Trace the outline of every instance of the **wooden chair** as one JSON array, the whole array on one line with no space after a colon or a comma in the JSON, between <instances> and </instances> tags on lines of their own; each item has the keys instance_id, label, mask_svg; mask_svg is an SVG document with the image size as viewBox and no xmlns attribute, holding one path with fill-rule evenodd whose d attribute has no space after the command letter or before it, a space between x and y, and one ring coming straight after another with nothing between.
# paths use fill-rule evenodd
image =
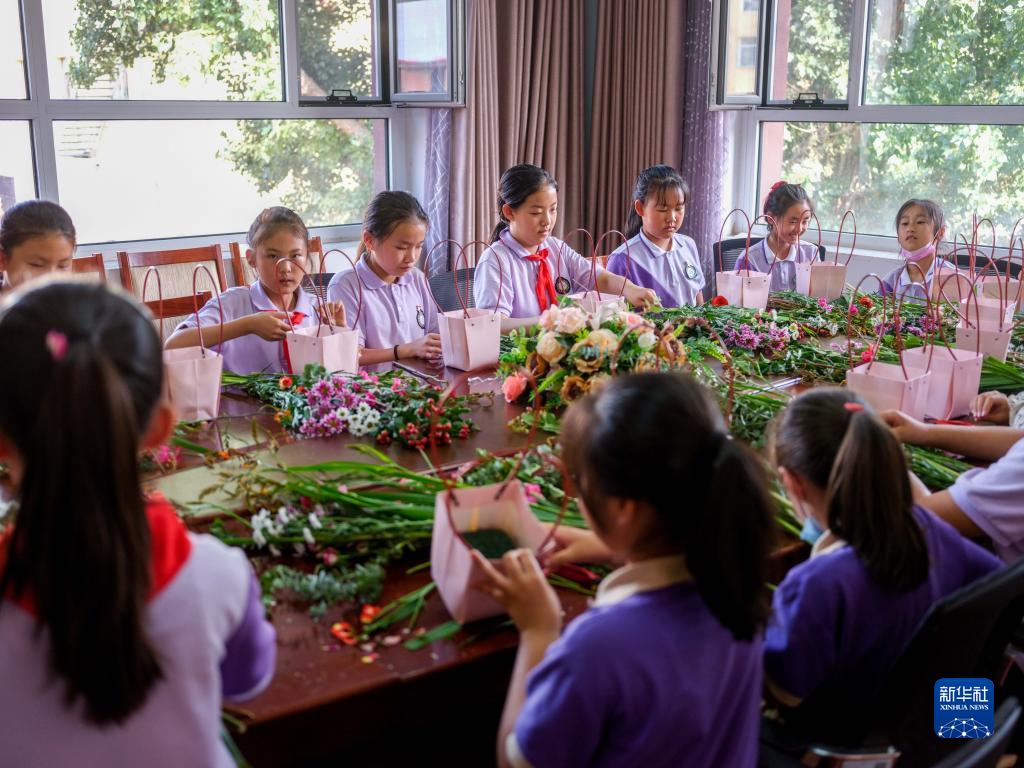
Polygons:
<instances>
[{"instance_id":1,"label":"wooden chair","mask_svg":"<svg viewBox=\"0 0 1024 768\"><path fill-rule=\"evenodd\" d=\"M89 256L80 257L72 259L72 271L76 274L84 274L103 283L107 283L107 275L103 255L100 253L95 253Z\"/></svg>"},{"instance_id":2,"label":"wooden chair","mask_svg":"<svg viewBox=\"0 0 1024 768\"><path fill-rule=\"evenodd\" d=\"M193 312L193 270L200 265L206 265L218 284L210 287L208 278L200 273L197 289L201 298L205 294L207 300L212 296L215 288L217 295L227 289L220 245L213 244L208 246L184 249L135 253L119 252L118 257L121 279L126 289L149 306L156 317L158 301L153 284L149 286L150 296L141 296L145 273L151 267L155 267L160 274L164 305L165 337L170 334L179 321ZM178 310L174 315L170 311L171 306Z\"/></svg>"},{"instance_id":3,"label":"wooden chair","mask_svg":"<svg viewBox=\"0 0 1024 768\"><path fill-rule=\"evenodd\" d=\"M233 277L236 285L241 286L251 286L255 280L252 270L244 260L240 242L230 242L230 248ZM308 240L308 251L310 255L319 254L319 259L312 257L311 271L319 271L323 257L323 245L321 236L314 236Z\"/></svg>"}]
</instances>

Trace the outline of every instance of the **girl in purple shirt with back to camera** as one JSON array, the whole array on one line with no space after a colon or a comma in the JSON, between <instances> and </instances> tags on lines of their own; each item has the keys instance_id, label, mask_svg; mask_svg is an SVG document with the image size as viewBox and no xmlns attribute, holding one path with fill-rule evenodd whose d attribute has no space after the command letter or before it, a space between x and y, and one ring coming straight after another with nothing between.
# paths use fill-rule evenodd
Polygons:
<instances>
[{"instance_id":1,"label":"girl in purple shirt with back to camera","mask_svg":"<svg viewBox=\"0 0 1024 768\"><path fill-rule=\"evenodd\" d=\"M708 391L691 378L679 374L649 373L618 377L570 408L563 424L566 470L579 491L580 507L592 530L557 533L564 548L547 561L549 568L568 561L616 560L625 564L602 581L593 605L561 634L560 604L533 553L522 549L505 554L501 573L477 551L473 554L488 577L480 588L505 606L520 631L520 645L498 737L498 761L503 766L690 767L754 767L757 758L762 678L762 627L768 613L767 556L775 523L761 460L728 436L722 416Z\"/></svg>"},{"instance_id":2,"label":"girl in purple shirt with back to camera","mask_svg":"<svg viewBox=\"0 0 1024 768\"><path fill-rule=\"evenodd\" d=\"M813 543L810 560L791 569L773 595L773 614L765 635L765 674L769 692L783 705L787 724L817 740L842 742L855 736L892 667L934 602L1001 567L998 558L962 537L948 524L913 502L910 479L902 448L883 421L855 394L840 388L820 388L808 392L791 401L774 428L773 453L785 488L804 527L803 539Z\"/></svg>"}]
</instances>

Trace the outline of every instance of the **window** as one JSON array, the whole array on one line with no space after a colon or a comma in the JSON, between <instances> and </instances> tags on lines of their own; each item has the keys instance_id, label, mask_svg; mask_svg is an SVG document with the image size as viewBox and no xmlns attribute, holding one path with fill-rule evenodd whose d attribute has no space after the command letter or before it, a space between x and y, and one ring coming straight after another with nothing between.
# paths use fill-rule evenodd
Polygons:
<instances>
[{"instance_id":1,"label":"window","mask_svg":"<svg viewBox=\"0 0 1024 768\"><path fill-rule=\"evenodd\" d=\"M336 0L327 2L298 2L298 26L301 73L300 86L302 99L324 99L336 90L345 92L355 101L377 101L381 99L380 12L378 0Z\"/></svg>"},{"instance_id":2,"label":"window","mask_svg":"<svg viewBox=\"0 0 1024 768\"><path fill-rule=\"evenodd\" d=\"M738 66L741 68L752 68L756 66L757 48L757 42L756 38L742 38L739 43L738 53L739 57Z\"/></svg>"},{"instance_id":3,"label":"window","mask_svg":"<svg viewBox=\"0 0 1024 768\"><path fill-rule=\"evenodd\" d=\"M448 13L449 5L445 0L397 0L395 32L396 36L396 66L397 72L395 91L403 95L420 94L443 94L449 91L450 75L449 71L450 21Z\"/></svg>"},{"instance_id":4,"label":"window","mask_svg":"<svg viewBox=\"0 0 1024 768\"><path fill-rule=\"evenodd\" d=\"M1024 98L1024 5L990 0L768 0L768 39L759 47L758 64L768 75L768 92L734 120L736 169L733 194L734 205L758 211L770 184L780 179L804 183L813 197L824 230L835 230L845 209L856 212L860 245L875 250L893 250L893 216L903 199L925 196L936 198L947 214L949 240L957 234L970 236L972 214L993 219L1004 254L1011 229L1024 207ZM741 168L757 165L756 177ZM809 92L815 97L793 101Z\"/></svg>"},{"instance_id":5,"label":"window","mask_svg":"<svg viewBox=\"0 0 1024 768\"><path fill-rule=\"evenodd\" d=\"M17 0L0 0L0 99L26 99L26 83L20 18Z\"/></svg>"},{"instance_id":6,"label":"window","mask_svg":"<svg viewBox=\"0 0 1024 768\"><path fill-rule=\"evenodd\" d=\"M28 121L0 121L0 210L7 210L16 202L36 197L29 125Z\"/></svg>"},{"instance_id":7,"label":"window","mask_svg":"<svg viewBox=\"0 0 1024 768\"><path fill-rule=\"evenodd\" d=\"M761 25L760 3L751 3L746 0L721 0L723 13L716 37L719 64L713 86L718 98L718 103L748 103L760 101L761 79L757 64Z\"/></svg>"}]
</instances>

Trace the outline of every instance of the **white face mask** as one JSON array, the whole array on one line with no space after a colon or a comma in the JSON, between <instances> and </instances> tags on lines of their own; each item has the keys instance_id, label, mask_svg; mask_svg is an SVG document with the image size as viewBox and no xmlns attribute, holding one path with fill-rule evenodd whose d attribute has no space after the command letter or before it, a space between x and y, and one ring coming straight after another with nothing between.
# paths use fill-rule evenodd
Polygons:
<instances>
[{"instance_id":1,"label":"white face mask","mask_svg":"<svg viewBox=\"0 0 1024 768\"><path fill-rule=\"evenodd\" d=\"M914 251L908 251L902 248L900 253L901 257L910 262L918 262L935 253L936 247L935 243L933 242L921 248Z\"/></svg>"}]
</instances>

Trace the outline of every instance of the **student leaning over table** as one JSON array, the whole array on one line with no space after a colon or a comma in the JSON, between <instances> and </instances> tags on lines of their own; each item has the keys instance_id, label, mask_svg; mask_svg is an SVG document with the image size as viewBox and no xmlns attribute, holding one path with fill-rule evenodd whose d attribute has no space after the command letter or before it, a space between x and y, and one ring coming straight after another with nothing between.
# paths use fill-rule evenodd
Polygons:
<instances>
[{"instance_id":1,"label":"student leaning over table","mask_svg":"<svg viewBox=\"0 0 1024 768\"><path fill-rule=\"evenodd\" d=\"M637 285L598 266L594 286L592 263L550 233L556 224L558 212L557 182L549 172L535 165L521 164L507 169L500 177L498 195L498 222L492 233L490 246L481 257L475 269L473 290L476 307L488 310L495 307L503 315L502 333L515 328L536 325L542 312L563 295L596 288L607 293L622 293L631 304L645 307L657 301L655 291Z\"/></svg>"},{"instance_id":2,"label":"student leaning over table","mask_svg":"<svg viewBox=\"0 0 1024 768\"><path fill-rule=\"evenodd\" d=\"M5 212L0 223L0 268L3 272L3 291L19 287L30 280L48 274L72 272L76 242L76 230L70 217L62 207L52 202L43 200L29 200L17 204Z\"/></svg>"},{"instance_id":3,"label":"student leaning over table","mask_svg":"<svg viewBox=\"0 0 1024 768\"><path fill-rule=\"evenodd\" d=\"M883 416L900 441L948 451L981 460L994 462L986 469L976 468L965 473L947 490L932 494L919 479L913 477L915 498L920 503L948 522L966 537L988 536L992 541L996 551L1005 562L1012 563L1024 556L1024 429L992 426L965 426L925 424L897 411L886 411Z\"/></svg>"},{"instance_id":4,"label":"student leaning over table","mask_svg":"<svg viewBox=\"0 0 1024 768\"><path fill-rule=\"evenodd\" d=\"M224 369L240 374L267 372L293 373L284 336L293 329L318 324L318 309L314 297L301 287L301 280L311 267L307 252L308 232L301 218L291 210L283 207L272 207L261 211L248 231L246 259L258 278L252 285L232 287L206 303L199 311L198 318L202 331L202 343L224 355ZM165 344L168 349L198 346L201 338L194 313L180 323ZM335 325L345 326L345 307L339 302L328 302L325 307ZM224 323L221 330L221 312Z\"/></svg>"},{"instance_id":5,"label":"student leaning over table","mask_svg":"<svg viewBox=\"0 0 1024 768\"><path fill-rule=\"evenodd\" d=\"M160 343L148 312L134 301L99 284L57 282L25 287L9 297L0 311L0 355L20 363L0 369L5 405L0 411L0 458L8 465L17 504L12 527L0 545L0 764L23 768L58 766L234 766L220 738L221 699L241 700L255 695L269 683L275 663L275 633L264 617L259 586L244 554L207 535L190 534L164 498L143 496L138 467L138 452L164 444L176 422L171 407L162 398L163 367Z\"/></svg>"},{"instance_id":6,"label":"student leaning over table","mask_svg":"<svg viewBox=\"0 0 1024 768\"><path fill-rule=\"evenodd\" d=\"M586 552L586 557L627 563L602 581L593 606L561 633L561 608L534 555L526 549L505 554L502 574L476 552L475 556L489 578L479 587L504 605L520 630L520 644L498 737L498 762L503 766L644 766L734 766L742 768L756 765L761 688L761 634L768 611L766 573L773 512L761 461L744 446L729 439L722 417L707 390L687 376L649 372L616 378L569 409L562 426L565 465L579 492L580 506L592 530L558 537L567 549L548 564ZM679 504L680 487L690 489L690 503Z\"/></svg>"},{"instance_id":7,"label":"student leaning over table","mask_svg":"<svg viewBox=\"0 0 1024 768\"><path fill-rule=\"evenodd\" d=\"M882 421L856 394L841 388L816 388L795 398L780 415L771 438L772 457L798 518L805 520L805 538L813 543L810 560L791 569L773 594L773 612L765 635L765 674L769 691L783 704L793 709L786 719L817 738L841 738L843 727L863 717L922 618L937 600L1002 566L996 557L957 534L953 528L914 502L902 447Z\"/></svg>"}]
</instances>

